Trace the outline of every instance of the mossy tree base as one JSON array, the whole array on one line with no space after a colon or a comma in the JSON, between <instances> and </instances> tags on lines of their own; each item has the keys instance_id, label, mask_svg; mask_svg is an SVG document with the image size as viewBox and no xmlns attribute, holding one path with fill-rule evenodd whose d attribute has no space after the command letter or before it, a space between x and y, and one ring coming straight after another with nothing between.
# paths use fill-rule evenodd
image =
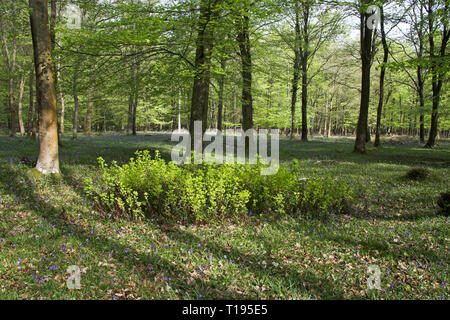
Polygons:
<instances>
[{"instance_id":1,"label":"mossy tree base","mask_svg":"<svg viewBox=\"0 0 450 320\"><path fill-rule=\"evenodd\" d=\"M47 175L45 175L41 172L35 168L31 168L27 173L30 177L35 178L40 178L44 176L51 176L57 178L61 178L61 173L51 173Z\"/></svg>"}]
</instances>

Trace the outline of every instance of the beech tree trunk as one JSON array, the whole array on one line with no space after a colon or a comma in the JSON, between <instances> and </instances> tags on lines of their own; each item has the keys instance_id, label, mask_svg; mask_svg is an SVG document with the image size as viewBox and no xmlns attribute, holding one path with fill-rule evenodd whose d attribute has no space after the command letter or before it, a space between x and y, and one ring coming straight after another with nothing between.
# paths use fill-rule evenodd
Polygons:
<instances>
[{"instance_id":1,"label":"beech tree trunk","mask_svg":"<svg viewBox=\"0 0 450 320\"><path fill-rule=\"evenodd\" d=\"M213 32L211 28L210 22L216 16L217 12L215 12L215 1L207 0L202 0L200 4L200 18L196 27L197 31L196 50L195 62L194 66L195 70L193 88L192 87L191 109L189 123L189 128L191 139L191 151L195 150L194 127L194 121L202 121L202 138L207 127L207 123L209 96L210 70L211 64L211 56L213 45Z\"/></svg>"},{"instance_id":2,"label":"beech tree trunk","mask_svg":"<svg viewBox=\"0 0 450 320\"><path fill-rule=\"evenodd\" d=\"M132 131L133 123L132 125L133 113L133 97L131 93L130 92L128 99L128 113L127 130L127 135L132 135Z\"/></svg>"},{"instance_id":3,"label":"beech tree trunk","mask_svg":"<svg viewBox=\"0 0 450 320\"><path fill-rule=\"evenodd\" d=\"M59 134L62 135L64 134L64 124L65 108L64 95L61 89L61 86L57 84L57 85L59 88L59 97L61 106L60 113L59 130ZM57 78L59 78L61 66L61 57L59 57L57 71Z\"/></svg>"},{"instance_id":4,"label":"beech tree trunk","mask_svg":"<svg viewBox=\"0 0 450 320\"><path fill-rule=\"evenodd\" d=\"M424 143L425 141L425 134L424 119L424 115L422 112L419 119L420 123L419 135L420 143Z\"/></svg>"},{"instance_id":5,"label":"beech tree trunk","mask_svg":"<svg viewBox=\"0 0 450 320\"><path fill-rule=\"evenodd\" d=\"M211 100L211 114L210 129L215 129L217 128L216 113L216 105L213 97Z\"/></svg>"},{"instance_id":6,"label":"beech tree trunk","mask_svg":"<svg viewBox=\"0 0 450 320\"><path fill-rule=\"evenodd\" d=\"M60 101L61 105L60 116L59 131L62 136L64 133L64 125L65 107L64 96L62 92L60 92Z\"/></svg>"},{"instance_id":7,"label":"beech tree trunk","mask_svg":"<svg viewBox=\"0 0 450 320\"><path fill-rule=\"evenodd\" d=\"M425 137L424 116L425 104L424 93L425 79L423 75L423 66L419 63L417 66L417 90L419 98L420 115L419 120L420 124L419 135L420 143L425 143ZM423 27L424 15L424 9L423 5L419 2L420 10L420 22L418 25L418 40L419 42L417 55L419 60L423 59L424 49Z\"/></svg>"},{"instance_id":8,"label":"beech tree trunk","mask_svg":"<svg viewBox=\"0 0 450 320\"><path fill-rule=\"evenodd\" d=\"M134 137L137 133L136 121L136 117L138 101L138 92L136 91L134 95L133 105L132 120L132 135L134 135ZM138 88L134 89L137 90L137 89Z\"/></svg>"},{"instance_id":9,"label":"beech tree trunk","mask_svg":"<svg viewBox=\"0 0 450 320\"><path fill-rule=\"evenodd\" d=\"M39 154L36 165L36 170L43 174L59 174L58 134L57 125L56 95L55 84L55 69L52 57L50 34L48 27L48 4L47 0L29 0L29 6L32 11L30 15L34 54L36 81L37 100L39 105Z\"/></svg>"},{"instance_id":10,"label":"beech tree trunk","mask_svg":"<svg viewBox=\"0 0 450 320\"><path fill-rule=\"evenodd\" d=\"M127 134L129 135L136 135L136 116L138 93L137 94L136 71L136 63L133 57L130 66L130 90L128 102L129 106L128 107L128 111Z\"/></svg>"},{"instance_id":11,"label":"beech tree trunk","mask_svg":"<svg viewBox=\"0 0 450 320\"><path fill-rule=\"evenodd\" d=\"M298 3L296 0L295 5L295 32L294 55L293 75L292 84L291 109L291 128L290 139L292 140L294 136L295 124L295 116L297 97L298 85L300 69L300 45L301 47L300 40L301 40L300 27L299 10Z\"/></svg>"},{"instance_id":12,"label":"beech tree trunk","mask_svg":"<svg viewBox=\"0 0 450 320\"><path fill-rule=\"evenodd\" d=\"M22 102L24 90L25 80L24 76L21 76L19 83L19 88L18 107L17 109L18 111L19 131L21 136L23 136L25 135L25 131L23 119L22 108Z\"/></svg>"},{"instance_id":13,"label":"beech tree trunk","mask_svg":"<svg viewBox=\"0 0 450 320\"><path fill-rule=\"evenodd\" d=\"M222 127L223 119L223 115L224 111L223 109L224 95L224 91L225 77L222 73L219 78L219 85L218 100L217 129L222 132L223 125ZM220 62L222 71L225 72L226 62L226 61L223 57Z\"/></svg>"},{"instance_id":14,"label":"beech tree trunk","mask_svg":"<svg viewBox=\"0 0 450 320\"><path fill-rule=\"evenodd\" d=\"M77 138L78 126L78 113L79 109L78 88L78 84L77 80L78 76L78 63L75 67L75 69L73 77L73 82L72 91L74 102L74 106L73 127L73 137L71 138L75 139ZM77 60L81 61L81 58Z\"/></svg>"},{"instance_id":15,"label":"beech tree trunk","mask_svg":"<svg viewBox=\"0 0 450 320\"><path fill-rule=\"evenodd\" d=\"M252 84L252 64L250 48L249 27L249 15L244 15L241 20L238 36L238 40L240 52L241 61L242 87L242 127L244 131L253 128Z\"/></svg>"},{"instance_id":16,"label":"beech tree trunk","mask_svg":"<svg viewBox=\"0 0 450 320\"><path fill-rule=\"evenodd\" d=\"M387 44L385 31L384 28L384 12L383 7L380 7L381 21L380 20L381 27L380 25L381 33L381 39L383 47L383 63L381 67L380 75L379 94L379 99L377 111L377 117L375 139L374 146L379 148L380 144L380 135L381 117L383 108L384 96L384 84L386 68L386 64L388 61L388 56L389 52Z\"/></svg>"},{"instance_id":17,"label":"beech tree trunk","mask_svg":"<svg viewBox=\"0 0 450 320\"><path fill-rule=\"evenodd\" d=\"M16 134L16 112L14 104L14 82L13 78L10 78L8 84L9 82L9 97L10 117L10 136L15 136Z\"/></svg>"},{"instance_id":18,"label":"beech tree trunk","mask_svg":"<svg viewBox=\"0 0 450 320\"><path fill-rule=\"evenodd\" d=\"M309 26L310 6L309 2L303 5L303 36L302 38L303 42L300 53L301 55L302 81L302 135L301 140L304 142L308 141L308 136L307 110L308 88L308 61L310 53L309 50L309 32L308 28Z\"/></svg>"},{"instance_id":19,"label":"beech tree trunk","mask_svg":"<svg viewBox=\"0 0 450 320\"><path fill-rule=\"evenodd\" d=\"M360 19L360 51L362 63L361 92L360 108L358 121L356 129L356 137L354 149L354 152L365 153L365 147L368 137L368 117L370 97L370 77L372 58L372 31L367 24L370 14L366 12L362 12ZM367 5L371 2L368 0L362 0L363 5Z\"/></svg>"},{"instance_id":20,"label":"beech tree trunk","mask_svg":"<svg viewBox=\"0 0 450 320\"><path fill-rule=\"evenodd\" d=\"M428 140L425 146L427 148L431 148L435 146L436 141L436 137L438 133L438 119L439 115L438 111L441 97L441 91L444 79L444 73L441 64L446 55L446 49L450 36L450 31L447 24L445 23L444 19L447 19L450 3L446 2L442 15L443 19L443 29L441 39L441 43L439 55L437 57L435 51L434 33L436 28L437 22L435 21L437 18L436 12L434 12L434 8L435 0L428 0L428 5L427 12L428 10L429 46L431 63L432 85L432 107L431 122ZM440 58L438 62L436 58Z\"/></svg>"},{"instance_id":21,"label":"beech tree trunk","mask_svg":"<svg viewBox=\"0 0 450 320\"><path fill-rule=\"evenodd\" d=\"M177 110L177 125L178 131L181 131L181 86L178 91L178 95ZM147 129L147 124L146 127Z\"/></svg>"},{"instance_id":22,"label":"beech tree trunk","mask_svg":"<svg viewBox=\"0 0 450 320\"><path fill-rule=\"evenodd\" d=\"M308 92L307 79L307 60L303 59L302 60L302 110L302 133L301 140L305 142L308 141L308 133L307 114L307 96Z\"/></svg>"},{"instance_id":23,"label":"beech tree trunk","mask_svg":"<svg viewBox=\"0 0 450 320\"><path fill-rule=\"evenodd\" d=\"M420 143L424 143L425 141L425 137L424 116L425 103L424 94L424 88L425 82L423 77L423 73L422 66L418 65L417 70L417 87L419 98L420 115L419 120L420 124L419 135ZM419 60L423 57L420 55Z\"/></svg>"}]
</instances>

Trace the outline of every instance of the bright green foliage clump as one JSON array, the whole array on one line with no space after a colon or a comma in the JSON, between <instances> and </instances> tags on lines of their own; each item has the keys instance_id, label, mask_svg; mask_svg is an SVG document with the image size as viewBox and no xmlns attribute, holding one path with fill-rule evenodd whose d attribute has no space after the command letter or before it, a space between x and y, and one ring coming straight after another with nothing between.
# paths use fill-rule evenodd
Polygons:
<instances>
[{"instance_id":1,"label":"bright green foliage clump","mask_svg":"<svg viewBox=\"0 0 450 320\"><path fill-rule=\"evenodd\" d=\"M304 210L308 211L325 213L330 210L340 211L346 209L348 201L352 199L352 191L348 185L344 182L339 180L333 180L329 175L319 176L317 170L311 179L306 182L303 189L303 206Z\"/></svg>"},{"instance_id":2,"label":"bright green foliage clump","mask_svg":"<svg viewBox=\"0 0 450 320\"><path fill-rule=\"evenodd\" d=\"M151 217L203 221L226 218L236 219L245 215L296 215L307 212L314 214L336 212L343 210L347 201L352 198L352 190L343 182L339 182L328 176L315 176L307 181L301 178L298 163L293 163L289 166L281 166L275 175L260 175L263 164L259 162L255 165L237 165L193 164L177 165L172 162L165 162L157 152L153 159L147 151L136 151L136 158L131 158L129 162L121 166L114 162L109 167L102 158L98 159L101 170L101 177L94 183L91 178L85 181L85 192L94 199L99 209L115 215L137 217L147 216Z\"/></svg>"}]
</instances>

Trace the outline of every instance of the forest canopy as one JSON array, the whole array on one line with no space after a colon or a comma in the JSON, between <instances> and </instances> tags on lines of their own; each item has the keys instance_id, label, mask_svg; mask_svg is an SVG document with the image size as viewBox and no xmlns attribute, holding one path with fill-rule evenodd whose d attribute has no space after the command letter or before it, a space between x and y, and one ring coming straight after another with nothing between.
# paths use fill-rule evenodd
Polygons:
<instances>
[{"instance_id":1,"label":"forest canopy","mask_svg":"<svg viewBox=\"0 0 450 320\"><path fill-rule=\"evenodd\" d=\"M432 126L437 86L440 81L435 135L448 136L450 129L448 86L449 59L448 52L448 1L303 1L197 0L175 1L113 1L49 1L49 22L56 76L58 124L60 135L71 131L75 138L79 130L87 134L116 131L135 135L137 131L160 130L172 131L178 127L189 128L191 120L200 119L207 123L207 128L280 128L285 135L301 135L305 141L308 134L335 135L350 135L356 133L360 116L361 96L368 95L367 134L374 136L378 128L382 135L419 135L422 143L427 140ZM0 57L0 102L0 128L11 134L31 135L35 130L37 104L33 97L34 73L28 1L1 0L0 5L1 34L3 53ZM361 20L378 18L366 51L362 50ZM361 61L367 59L370 71L368 91L362 93ZM380 28L379 12L368 13L369 4L383 8L383 28ZM197 96L195 89L199 85L207 88L205 97ZM380 85L380 73L383 69L384 84ZM377 111L382 90L382 109Z\"/></svg>"}]
</instances>

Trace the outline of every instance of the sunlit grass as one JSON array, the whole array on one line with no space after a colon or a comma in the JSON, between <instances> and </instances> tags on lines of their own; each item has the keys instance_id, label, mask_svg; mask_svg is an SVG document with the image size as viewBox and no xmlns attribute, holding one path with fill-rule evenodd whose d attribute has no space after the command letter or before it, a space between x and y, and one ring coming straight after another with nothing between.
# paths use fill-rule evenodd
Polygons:
<instances>
[{"instance_id":1,"label":"sunlit grass","mask_svg":"<svg viewBox=\"0 0 450 320\"><path fill-rule=\"evenodd\" d=\"M306 179L316 170L346 180L356 191L357 196L348 216L331 216L327 221L287 217L280 220L247 218L238 223L215 223L206 225L160 224L150 221L111 220L95 211L82 189L83 178L97 176L96 157L101 156L107 161L126 162L138 148L159 149L167 158L171 147L169 135L153 135L132 137L118 136L64 138L61 150L63 179L45 178L36 182L27 176L28 166L19 163L24 156L34 161L37 154L37 142L26 138L0 138L0 298L65 299L222 299L448 299L449 223L449 219L437 214L436 199L439 192L450 189L450 144L442 143L436 150L424 150L411 141L404 145L386 145L380 149L372 149L364 156L353 154L351 139L316 139L308 143L281 141L280 152L282 160L298 159ZM71 265L78 265L82 270L80 290L68 290L66 269ZM367 269L373 263L381 268L381 290L368 290L366 283L368 276ZM423 181L410 181L404 177L409 168L423 166L431 170L431 176Z\"/></svg>"}]
</instances>

